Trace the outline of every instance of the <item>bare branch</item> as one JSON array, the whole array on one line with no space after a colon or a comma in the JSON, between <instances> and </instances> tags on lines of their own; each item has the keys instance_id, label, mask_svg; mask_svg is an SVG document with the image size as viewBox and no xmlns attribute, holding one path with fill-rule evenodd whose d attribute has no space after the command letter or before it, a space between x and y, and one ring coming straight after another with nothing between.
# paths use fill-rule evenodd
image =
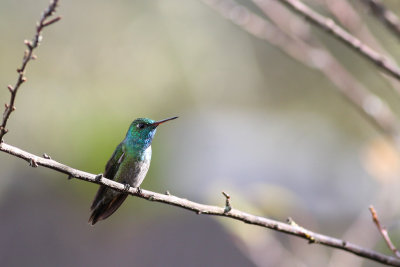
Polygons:
<instances>
[{"instance_id":1,"label":"bare branch","mask_svg":"<svg viewBox=\"0 0 400 267\"><path fill-rule=\"evenodd\" d=\"M397 16L396 14L391 11L379 0L361 0L364 4L368 6L374 15L382 22L383 22L392 33L399 38L400 38L400 20Z\"/></svg>"},{"instance_id":2,"label":"bare branch","mask_svg":"<svg viewBox=\"0 0 400 267\"><path fill-rule=\"evenodd\" d=\"M126 192L134 196L153 201L175 206L192 211L198 214L221 216L244 222L249 224L256 225L299 237L307 240L312 243L316 243L343 250L374 261L393 266L400 266L400 259L390 256L385 255L349 242L317 233L311 231L292 223L289 224L250 214L233 208L227 211L226 207L221 207L201 204L182 198L168 194L162 194L142 189L138 193L138 189L131 187L127 190L124 184L119 183L104 177L96 178L96 175L75 169L51 159L40 157L2 142L0 145L0 150L7 153L25 160L30 163L34 162L35 166L43 166L82 180L107 186L114 189L122 192Z\"/></svg>"},{"instance_id":3,"label":"bare branch","mask_svg":"<svg viewBox=\"0 0 400 267\"><path fill-rule=\"evenodd\" d=\"M372 218L378 229L385 241L387 245L393 252L396 256L396 257L400 258L400 253L396 247L392 242L389 236L387 229L383 226L382 226L380 222L376 211L372 205L369 207L370 213L371 211Z\"/></svg>"},{"instance_id":4,"label":"bare branch","mask_svg":"<svg viewBox=\"0 0 400 267\"><path fill-rule=\"evenodd\" d=\"M382 40L378 40L369 29L367 24L363 21L361 17L358 13L356 9L349 0L318 0L318 4L325 5L336 18L349 32L380 53L384 55L392 61L397 62L387 51L382 44ZM400 92L400 84L397 79L392 77L385 73L381 72L380 75L389 82L392 87L395 91Z\"/></svg>"},{"instance_id":5,"label":"bare branch","mask_svg":"<svg viewBox=\"0 0 400 267\"><path fill-rule=\"evenodd\" d=\"M223 192L225 199L225 206L221 207L206 205L198 203L185 199L174 196L168 193L163 194L131 187L127 188L125 185L103 177L75 169L52 159L46 154L41 157L30 153L0 141L0 150L13 156L18 157L28 162L30 166L35 167L43 166L68 175L68 177L74 177L89 182L103 185L134 196L153 201L175 206L201 214L221 216L244 222L249 224L256 225L299 237L307 240L311 243L317 243L349 252L359 256L373 260L380 263L395 266L400 266L400 259L377 252L339 239L316 233L299 226L291 219L289 224L254 215L232 208L229 195ZM38 24L36 34L32 41L24 41L28 48L25 54L21 68L18 69L19 75L17 82L15 86L8 86L11 96L10 103L6 105L6 110L3 117L3 121L0 131L0 140L7 131L5 127L12 111L15 109L14 104L17 91L21 84L26 81L24 74L27 63L34 58L33 51L38 45L41 39L41 33L42 29L58 21L60 17L47 20L54 13L58 0L53 0L48 8L43 14L41 19ZM301 59L302 57L298 52L297 54ZM296 53L294 48L291 52Z\"/></svg>"},{"instance_id":6,"label":"bare branch","mask_svg":"<svg viewBox=\"0 0 400 267\"><path fill-rule=\"evenodd\" d=\"M365 44L335 23L332 19L323 16L314 11L299 0L278 0L289 8L300 15L303 16L312 23L317 26L329 33L361 55L377 66L377 67L399 80L400 80L400 70L398 66L387 58L370 47Z\"/></svg>"},{"instance_id":7,"label":"bare branch","mask_svg":"<svg viewBox=\"0 0 400 267\"><path fill-rule=\"evenodd\" d=\"M222 16L230 20L255 37L264 40L280 49L294 59L311 68L317 69L334 84L340 93L373 125L391 139L400 151L400 136L398 120L388 105L377 96L370 92L349 73L323 46L301 27L302 29L300 36L290 36L295 34L285 32L273 24L247 9L247 8L231 0L203 0L203 2L219 12ZM286 29L293 28L289 25L299 25L292 21L290 17L286 17L281 11L276 9L276 0L266 1L258 0L254 0L264 13L273 21L280 26L276 18L287 21L288 25ZM274 13L275 18L269 15Z\"/></svg>"},{"instance_id":8,"label":"bare branch","mask_svg":"<svg viewBox=\"0 0 400 267\"><path fill-rule=\"evenodd\" d=\"M11 95L9 103L5 105L5 110L3 114L3 118L2 122L0 126L0 142L4 141L3 140L3 136L9 131L6 128L7 122L11 114L15 109L14 105L16 96L19 88L27 79L24 75L25 75L25 70L28 63L31 59L37 59L33 52L38 46L42 38L41 33L44 27L48 26L60 20L62 17L58 17L45 21L53 15L55 11L58 4L58 0L52 0L49 5L47 9L43 12L42 16L39 21L36 28L36 32L32 40L32 41L25 40L24 42L28 49L25 51L21 67L17 69L18 77L15 86L8 85L8 90L10 91Z\"/></svg>"}]
</instances>

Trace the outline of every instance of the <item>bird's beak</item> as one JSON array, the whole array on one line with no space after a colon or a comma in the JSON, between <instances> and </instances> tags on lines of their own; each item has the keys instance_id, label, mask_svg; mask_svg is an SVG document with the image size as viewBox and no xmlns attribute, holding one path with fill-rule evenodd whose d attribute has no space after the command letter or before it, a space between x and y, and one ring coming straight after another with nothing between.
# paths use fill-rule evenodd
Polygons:
<instances>
[{"instance_id":1,"label":"bird's beak","mask_svg":"<svg viewBox=\"0 0 400 267\"><path fill-rule=\"evenodd\" d=\"M152 125L157 127L159 125L168 121L173 120L179 118L176 116L174 117L168 118L163 120L157 121L153 123L152 124Z\"/></svg>"}]
</instances>

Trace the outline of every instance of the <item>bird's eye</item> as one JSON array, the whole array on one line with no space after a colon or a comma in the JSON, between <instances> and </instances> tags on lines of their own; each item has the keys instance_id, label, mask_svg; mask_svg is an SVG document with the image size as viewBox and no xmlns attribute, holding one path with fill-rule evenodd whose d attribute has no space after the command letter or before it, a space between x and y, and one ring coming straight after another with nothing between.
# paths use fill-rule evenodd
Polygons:
<instances>
[{"instance_id":1,"label":"bird's eye","mask_svg":"<svg viewBox=\"0 0 400 267\"><path fill-rule=\"evenodd\" d=\"M136 127L139 129L143 129L145 126L146 125L142 123L138 123Z\"/></svg>"}]
</instances>

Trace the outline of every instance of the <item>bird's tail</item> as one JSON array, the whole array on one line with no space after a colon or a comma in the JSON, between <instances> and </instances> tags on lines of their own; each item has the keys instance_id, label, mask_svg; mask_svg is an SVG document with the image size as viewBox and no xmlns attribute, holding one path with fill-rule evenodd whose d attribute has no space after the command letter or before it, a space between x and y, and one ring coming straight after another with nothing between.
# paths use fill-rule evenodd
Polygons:
<instances>
[{"instance_id":1,"label":"bird's tail","mask_svg":"<svg viewBox=\"0 0 400 267\"><path fill-rule=\"evenodd\" d=\"M115 212L121 205L128 195L128 194L116 192L118 194L112 194L112 196L105 194L104 190L111 190L113 189L108 189L102 186L101 186L95 198L91 207L92 213L89 219L89 223L93 225L99 220L103 220L107 218Z\"/></svg>"}]
</instances>

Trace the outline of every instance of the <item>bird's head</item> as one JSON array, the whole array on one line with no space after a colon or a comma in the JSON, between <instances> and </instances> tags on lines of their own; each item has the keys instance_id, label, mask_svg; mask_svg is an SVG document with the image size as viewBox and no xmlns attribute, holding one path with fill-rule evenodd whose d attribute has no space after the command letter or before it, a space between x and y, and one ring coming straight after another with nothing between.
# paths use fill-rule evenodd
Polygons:
<instances>
[{"instance_id":1,"label":"bird's head","mask_svg":"<svg viewBox=\"0 0 400 267\"><path fill-rule=\"evenodd\" d=\"M148 147L151 143L156 131L156 128L161 124L168 121L178 118L179 117L173 117L158 121L156 121L146 118L139 118L134 120L131 124L126 137L131 141L132 141L135 146L139 146Z\"/></svg>"}]
</instances>

